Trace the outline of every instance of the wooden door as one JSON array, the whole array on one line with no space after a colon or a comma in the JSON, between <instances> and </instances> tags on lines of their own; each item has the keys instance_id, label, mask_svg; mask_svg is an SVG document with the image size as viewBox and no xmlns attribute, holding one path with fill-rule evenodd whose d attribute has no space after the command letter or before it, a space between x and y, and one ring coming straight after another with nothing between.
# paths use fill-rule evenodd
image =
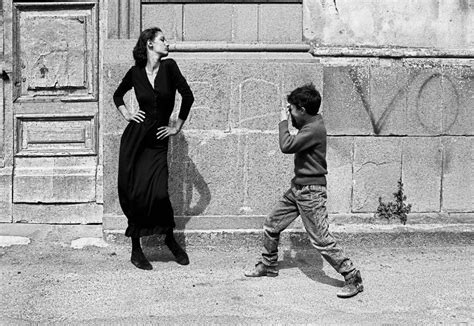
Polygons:
<instances>
[{"instance_id":1,"label":"wooden door","mask_svg":"<svg viewBox=\"0 0 474 326\"><path fill-rule=\"evenodd\" d=\"M98 141L99 92L98 85L98 11L98 1L31 2L20 2L12 1L10 10L12 35L11 44L13 59L12 88L13 134L13 221L29 223L100 223L102 218L101 196Z\"/></svg>"}]
</instances>

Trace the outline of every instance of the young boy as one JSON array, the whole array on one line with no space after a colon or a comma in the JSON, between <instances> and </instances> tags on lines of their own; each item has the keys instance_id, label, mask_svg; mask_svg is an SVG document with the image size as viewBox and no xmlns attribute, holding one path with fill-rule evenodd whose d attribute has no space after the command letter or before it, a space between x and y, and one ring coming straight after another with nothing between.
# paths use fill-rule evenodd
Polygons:
<instances>
[{"instance_id":1,"label":"young boy","mask_svg":"<svg viewBox=\"0 0 474 326\"><path fill-rule=\"evenodd\" d=\"M247 277L277 276L278 245L280 234L293 221L300 215L312 244L337 272L343 275L345 279L345 286L337 293L338 297L346 298L351 297L363 291L362 279L360 273L353 265L352 261L345 255L329 231L328 218L326 207L327 194L326 189L326 176L327 172L326 155L326 146L327 136L322 116L318 114L321 102L321 96L312 84L307 84L292 91L287 98L288 104L286 109L282 107L279 128L279 142L281 151L286 154L295 154L294 158L295 166L294 170L295 175L291 182L291 186L275 206L272 212L266 219L263 226L264 234L262 260L256 264L254 269L245 273ZM293 125L299 132L295 135L290 135L288 127L288 120L289 116Z\"/></svg>"}]
</instances>

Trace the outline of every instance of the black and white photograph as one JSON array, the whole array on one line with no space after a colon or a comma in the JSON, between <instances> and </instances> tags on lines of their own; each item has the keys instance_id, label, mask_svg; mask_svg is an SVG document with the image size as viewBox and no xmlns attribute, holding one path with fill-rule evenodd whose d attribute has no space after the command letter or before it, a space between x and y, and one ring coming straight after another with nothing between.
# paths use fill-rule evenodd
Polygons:
<instances>
[{"instance_id":1,"label":"black and white photograph","mask_svg":"<svg viewBox=\"0 0 474 326\"><path fill-rule=\"evenodd\" d=\"M474 29L474 0L0 0L0 325L474 325Z\"/></svg>"}]
</instances>

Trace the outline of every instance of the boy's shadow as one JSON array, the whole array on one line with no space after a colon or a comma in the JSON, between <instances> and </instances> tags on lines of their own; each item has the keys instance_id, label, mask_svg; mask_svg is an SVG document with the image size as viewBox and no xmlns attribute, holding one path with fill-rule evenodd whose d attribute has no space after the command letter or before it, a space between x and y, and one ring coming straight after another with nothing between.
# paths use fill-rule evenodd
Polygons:
<instances>
[{"instance_id":1,"label":"boy's shadow","mask_svg":"<svg viewBox=\"0 0 474 326\"><path fill-rule=\"evenodd\" d=\"M302 247L308 248L309 239L296 239L292 237L290 249L284 251L282 261L279 262L279 270L288 269L297 267L309 278L313 281L333 286L334 287L344 287L344 281L330 277L323 270L323 258L312 246L309 250Z\"/></svg>"},{"instance_id":2,"label":"boy's shadow","mask_svg":"<svg viewBox=\"0 0 474 326\"><path fill-rule=\"evenodd\" d=\"M169 182L168 186L170 198L175 216L176 227L175 238L185 251L186 249L186 240L184 232L178 232L185 229L188 222L192 216L196 216L202 214L211 201L211 194L208 186L204 179L189 156L188 147L188 143L183 133L180 133L170 139L168 159L169 175ZM142 238L142 245L145 254L150 261L175 261L174 257L164 243L164 235L155 235ZM196 201L195 195L199 196Z\"/></svg>"}]
</instances>

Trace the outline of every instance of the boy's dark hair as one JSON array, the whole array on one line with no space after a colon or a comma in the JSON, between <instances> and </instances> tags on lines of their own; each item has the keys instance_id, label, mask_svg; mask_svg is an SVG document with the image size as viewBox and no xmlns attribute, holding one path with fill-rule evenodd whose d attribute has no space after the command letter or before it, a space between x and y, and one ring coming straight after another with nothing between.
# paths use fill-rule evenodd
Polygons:
<instances>
[{"instance_id":1,"label":"boy's dark hair","mask_svg":"<svg viewBox=\"0 0 474 326\"><path fill-rule=\"evenodd\" d=\"M314 115L318 114L321 102L321 95L316 89L313 83L309 83L297 88L290 93L287 97L287 102L294 105L299 108L304 107L309 115Z\"/></svg>"},{"instance_id":2,"label":"boy's dark hair","mask_svg":"<svg viewBox=\"0 0 474 326\"><path fill-rule=\"evenodd\" d=\"M155 38L157 33L163 31L157 27L152 27L154 28L149 28L141 32L137 42L133 50L133 57L135 61L136 66L141 67L146 66L147 60L147 43L150 39L152 42Z\"/></svg>"}]
</instances>

